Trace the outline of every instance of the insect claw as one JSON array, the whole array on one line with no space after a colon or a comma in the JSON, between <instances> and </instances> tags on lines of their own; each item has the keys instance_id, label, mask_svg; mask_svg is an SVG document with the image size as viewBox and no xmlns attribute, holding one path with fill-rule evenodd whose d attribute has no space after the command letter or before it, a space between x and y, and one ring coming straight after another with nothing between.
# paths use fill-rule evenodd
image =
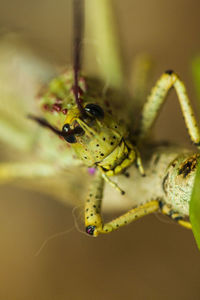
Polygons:
<instances>
[{"instance_id":1,"label":"insect claw","mask_svg":"<svg viewBox=\"0 0 200 300\"><path fill-rule=\"evenodd\" d=\"M86 227L86 233L93 236L94 234L94 232L96 228L96 226L92 225L90 225Z\"/></svg>"}]
</instances>

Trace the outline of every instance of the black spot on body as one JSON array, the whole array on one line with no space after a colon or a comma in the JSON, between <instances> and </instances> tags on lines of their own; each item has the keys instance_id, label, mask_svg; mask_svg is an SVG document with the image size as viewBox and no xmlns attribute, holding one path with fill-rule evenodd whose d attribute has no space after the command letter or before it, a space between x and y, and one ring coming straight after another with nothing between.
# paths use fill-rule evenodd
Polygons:
<instances>
[{"instance_id":1,"label":"black spot on body","mask_svg":"<svg viewBox=\"0 0 200 300\"><path fill-rule=\"evenodd\" d=\"M180 167L179 172L178 170L178 175L183 175L184 179L185 178L196 168L197 162L197 157L195 154L194 156L186 160Z\"/></svg>"},{"instance_id":2,"label":"black spot on body","mask_svg":"<svg viewBox=\"0 0 200 300\"><path fill-rule=\"evenodd\" d=\"M181 175L182 174L184 178L188 176L187 175L191 172L192 162L189 161L184 165L183 166L180 170L179 168L178 174Z\"/></svg>"}]
</instances>

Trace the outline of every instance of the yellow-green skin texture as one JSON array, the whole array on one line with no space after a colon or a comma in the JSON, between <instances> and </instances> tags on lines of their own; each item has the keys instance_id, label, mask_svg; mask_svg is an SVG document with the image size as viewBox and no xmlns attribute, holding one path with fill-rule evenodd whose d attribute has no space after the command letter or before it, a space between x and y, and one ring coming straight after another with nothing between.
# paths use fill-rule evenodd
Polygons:
<instances>
[{"instance_id":1,"label":"yellow-green skin texture","mask_svg":"<svg viewBox=\"0 0 200 300\"><path fill-rule=\"evenodd\" d=\"M102 88L95 80L81 77L79 77L79 96L82 102L83 109L87 104L91 103L100 105L104 111L104 119L98 119L96 118L92 120L89 118L84 119L75 102L75 99L73 87L73 71L69 70L52 80L44 90L39 94L39 105L42 110L44 118L53 126L61 131L64 124L69 124L72 130L78 125L84 130L84 134L76 137L77 142L69 145L75 150L77 157L83 161L88 167L97 166L103 172L110 176L120 173L135 161L135 152L134 148L128 139L128 132L125 125L114 118L109 108L109 101L108 97L103 96Z\"/></svg>"}]
</instances>

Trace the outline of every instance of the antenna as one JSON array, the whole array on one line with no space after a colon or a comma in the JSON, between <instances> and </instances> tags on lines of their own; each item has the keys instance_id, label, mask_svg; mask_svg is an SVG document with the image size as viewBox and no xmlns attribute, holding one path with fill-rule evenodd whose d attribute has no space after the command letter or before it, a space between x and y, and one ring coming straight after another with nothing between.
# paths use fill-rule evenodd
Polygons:
<instances>
[{"instance_id":1,"label":"antenna","mask_svg":"<svg viewBox=\"0 0 200 300\"><path fill-rule=\"evenodd\" d=\"M74 90L75 100L78 107L80 111L84 116L85 112L81 104L81 102L79 96L79 88L78 84L79 74L81 66L81 45L83 33L84 21L84 0L74 0L73 3L73 29L74 27L73 36L74 34L73 43L73 52L74 72Z\"/></svg>"}]
</instances>

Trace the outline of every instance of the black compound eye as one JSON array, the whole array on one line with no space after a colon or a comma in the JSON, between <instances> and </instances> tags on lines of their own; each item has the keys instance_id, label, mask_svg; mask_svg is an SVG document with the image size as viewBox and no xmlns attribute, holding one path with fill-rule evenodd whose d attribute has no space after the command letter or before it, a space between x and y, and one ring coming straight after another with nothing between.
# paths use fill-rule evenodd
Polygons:
<instances>
[{"instance_id":1,"label":"black compound eye","mask_svg":"<svg viewBox=\"0 0 200 300\"><path fill-rule=\"evenodd\" d=\"M104 116L104 112L102 108L99 105L95 104L90 103L92 104L87 104L85 107L85 111L91 115L97 118L102 119Z\"/></svg>"},{"instance_id":2,"label":"black compound eye","mask_svg":"<svg viewBox=\"0 0 200 300\"><path fill-rule=\"evenodd\" d=\"M71 130L70 127L70 125L69 124L65 124L62 129L62 135L67 142L70 143L75 143L77 142L75 136L74 137L74 132L72 131ZM70 130L71 132L71 133L70 134Z\"/></svg>"},{"instance_id":3,"label":"black compound eye","mask_svg":"<svg viewBox=\"0 0 200 300\"><path fill-rule=\"evenodd\" d=\"M73 135L68 135L63 137L65 138L64 139L69 143L76 143L77 141L75 136Z\"/></svg>"},{"instance_id":4,"label":"black compound eye","mask_svg":"<svg viewBox=\"0 0 200 300\"><path fill-rule=\"evenodd\" d=\"M70 130L70 125L69 124L65 124L62 129L63 134L64 133L68 133Z\"/></svg>"}]
</instances>

